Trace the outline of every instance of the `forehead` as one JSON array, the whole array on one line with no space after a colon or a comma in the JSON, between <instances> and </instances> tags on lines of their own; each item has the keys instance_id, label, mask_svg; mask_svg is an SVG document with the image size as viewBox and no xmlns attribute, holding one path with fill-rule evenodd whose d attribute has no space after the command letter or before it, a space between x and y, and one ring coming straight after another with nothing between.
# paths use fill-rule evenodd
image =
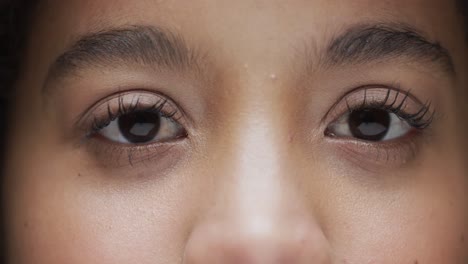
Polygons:
<instances>
[{"instance_id":1,"label":"forehead","mask_svg":"<svg viewBox=\"0 0 468 264\"><path fill-rule=\"evenodd\" d=\"M58 22L55 27L66 29L74 28L72 32L87 31L91 29L122 24L161 24L174 27L182 31L202 27L206 31L228 31L232 32L241 31L247 34L251 32L285 32L309 31L321 33L348 25L352 23L393 20L410 24L421 28L430 34L435 34L453 21L456 12L455 1L435 0L355 0L351 1L331 0L290 0L286 1L272 0L240 0L236 1L222 0L204 0L194 1L172 0L137 0L133 1L119 0L73 0L67 1L50 0L43 2L42 11L49 22ZM258 31L259 27L264 30Z\"/></svg>"},{"instance_id":2,"label":"forehead","mask_svg":"<svg viewBox=\"0 0 468 264\"><path fill-rule=\"evenodd\" d=\"M407 24L421 31L431 39L439 41L451 51L453 43L457 43L458 39L449 28L459 28L461 22L456 14L455 1L435 0L389 0L385 1L363 0L344 1L338 0L290 0L286 1L272 0L202 0L196 1L174 0L73 0L67 1L45 0L39 8L39 18L33 31L33 38L38 39L39 44L34 46L44 46L40 43L47 43L47 47L43 47L44 59L49 60L67 47L80 36L103 29L131 25L154 25L169 29L202 46L215 47L233 54L244 54L248 59L254 54L263 60L273 59L272 55L291 50L290 47L304 41L311 42L319 47L342 30L354 24L365 23L395 22ZM49 41L52 35L55 41Z\"/></svg>"}]
</instances>

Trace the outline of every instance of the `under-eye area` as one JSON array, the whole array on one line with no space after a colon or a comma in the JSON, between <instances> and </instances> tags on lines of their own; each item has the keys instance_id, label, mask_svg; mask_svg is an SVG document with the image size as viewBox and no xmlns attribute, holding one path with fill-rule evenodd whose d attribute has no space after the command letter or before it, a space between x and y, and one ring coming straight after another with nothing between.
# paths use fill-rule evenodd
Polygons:
<instances>
[{"instance_id":1,"label":"under-eye area","mask_svg":"<svg viewBox=\"0 0 468 264\"><path fill-rule=\"evenodd\" d=\"M346 156L360 164L364 161L369 161L380 164L400 165L407 163L412 159L416 157L420 142L431 128L434 118L435 110L430 101L421 101L409 91L398 88L379 86L365 86L353 90L345 95L335 104L327 115L327 119L332 120L325 130L324 135L334 143L338 145L340 150L344 151Z\"/></svg>"},{"instance_id":2,"label":"under-eye area","mask_svg":"<svg viewBox=\"0 0 468 264\"><path fill-rule=\"evenodd\" d=\"M89 149L103 163L123 163L132 165L138 161L154 158L170 152L172 148L181 144L187 136L187 132L184 126L184 115L174 102L165 96L149 91L135 90L133 91L120 92L100 100L87 110L76 122L77 130L80 131L82 146Z\"/></svg>"}]
</instances>

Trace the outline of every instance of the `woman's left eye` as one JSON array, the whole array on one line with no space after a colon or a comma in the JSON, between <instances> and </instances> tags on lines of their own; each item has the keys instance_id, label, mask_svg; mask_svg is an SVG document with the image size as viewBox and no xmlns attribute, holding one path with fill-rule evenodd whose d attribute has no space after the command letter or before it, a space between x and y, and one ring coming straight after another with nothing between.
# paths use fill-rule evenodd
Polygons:
<instances>
[{"instance_id":1,"label":"woman's left eye","mask_svg":"<svg viewBox=\"0 0 468 264\"><path fill-rule=\"evenodd\" d=\"M126 144L142 144L173 140L181 137L184 135L185 131L183 127L170 117L165 117L163 114L156 111L134 111L136 112L126 113L119 116L112 121L110 121L108 125L100 129L97 134L111 141Z\"/></svg>"},{"instance_id":2,"label":"woman's left eye","mask_svg":"<svg viewBox=\"0 0 468 264\"><path fill-rule=\"evenodd\" d=\"M397 139L405 136L411 132L414 129L408 122L401 118L396 114L384 109L364 108L350 111L331 124L327 129L327 134L336 137L354 138L362 141L375 142L387 141Z\"/></svg>"}]
</instances>

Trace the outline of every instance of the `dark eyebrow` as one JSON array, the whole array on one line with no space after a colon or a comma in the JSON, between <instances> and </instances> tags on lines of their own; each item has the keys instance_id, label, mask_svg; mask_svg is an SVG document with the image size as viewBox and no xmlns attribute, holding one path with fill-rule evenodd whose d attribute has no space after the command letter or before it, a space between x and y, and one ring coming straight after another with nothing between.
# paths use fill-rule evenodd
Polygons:
<instances>
[{"instance_id":1,"label":"dark eyebrow","mask_svg":"<svg viewBox=\"0 0 468 264\"><path fill-rule=\"evenodd\" d=\"M332 66L351 63L366 63L378 60L406 57L421 63L428 63L438 64L445 71L455 75L455 70L452 58L447 50L437 42L431 41L415 29L407 25L394 23L396 24L356 25L347 30L341 35L331 41L326 52L327 64Z\"/></svg>"},{"instance_id":2,"label":"dark eyebrow","mask_svg":"<svg viewBox=\"0 0 468 264\"><path fill-rule=\"evenodd\" d=\"M57 58L50 67L47 80L60 77L82 68L93 66L97 67L102 66L107 67L132 62L145 65L154 65L160 67L171 69L185 69L196 66L198 61L198 54L193 50L189 49L183 39L177 35L159 28L148 26L131 26L129 27L105 30L85 35L81 37L66 51Z\"/></svg>"}]
</instances>

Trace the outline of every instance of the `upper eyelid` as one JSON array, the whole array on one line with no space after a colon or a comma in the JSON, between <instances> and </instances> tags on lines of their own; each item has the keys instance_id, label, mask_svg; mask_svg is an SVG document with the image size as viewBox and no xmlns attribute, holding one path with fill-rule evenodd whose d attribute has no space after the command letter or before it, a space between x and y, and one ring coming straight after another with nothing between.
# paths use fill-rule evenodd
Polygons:
<instances>
[{"instance_id":1,"label":"upper eyelid","mask_svg":"<svg viewBox=\"0 0 468 264\"><path fill-rule=\"evenodd\" d=\"M125 90L125 91L121 90L108 94L96 100L91 104L84 109L75 119L75 124L79 123L92 109L97 107L103 103L108 102L114 99L115 98L119 98L119 96L125 96L126 94L135 93L144 93L153 94L160 97L166 98L168 97L164 95L156 92L144 89L133 89L129 90Z\"/></svg>"},{"instance_id":2,"label":"upper eyelid","mask_svg":"<svg viewBox=\"0 0 468 264\"><path fill-rule=\"evenodd\" d=\"M325 114L321 121L322 124L331 117L330 116L337 106L344 101L349 106L349 96L360 91L365 91L375 89L387 89L387 93L385 101L387 101L387 99L393 100L391 93L393 92L397 94L403 93L412 101L417 104L421 106L426 105L422 101L412 94L410 90L406 90L402 89L399 85L394 85L390 86L379 84L369 84L371 85L366 85L355 87L357 88L352 89L341 95ZM396 97L395 100L399 100ZM388 94L388 98L387 97Z\"/></svg>"},{"instance_id":3,"label":"upper eyelid","mask_svg":"<svg viewBox=\"0 0 468 264\"><path fill-rule=\"evenodd\" d=\"M121 101L126 96L133 96L132 101L135 97L147 95L157 97L158 102L163 103L163 109L168 107L174 109L180 116L176 119L185 119L186 116L183 110L171 99L163 94L157 93L153 91L143 90L128 90L126 91L120 91L116 92L98 100L94 103L88 107L76 118L74 123L76 128L77 127L82 130L86 130L89 125L93 121L88 119L92 118L96 119L96 115L93 116L94 112L101 108L105 108L106 115L108 115L112 104L118 104L118 107L121 107L121 103L127 104ZM127 106L130 107L132 102ZM135 106L140 107L141 105Z\"/></svg>"}]
</instances>

